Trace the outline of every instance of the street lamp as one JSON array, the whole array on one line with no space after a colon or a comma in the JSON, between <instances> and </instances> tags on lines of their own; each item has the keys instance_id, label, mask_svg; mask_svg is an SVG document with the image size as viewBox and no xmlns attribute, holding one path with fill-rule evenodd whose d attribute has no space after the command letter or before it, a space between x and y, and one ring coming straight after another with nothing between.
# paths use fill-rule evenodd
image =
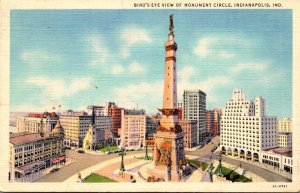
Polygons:
<instances>
[{"instance_id":1,"label":"street lamp","mask_svg":"<svg viewBox=\"0 0 300 193\"><path fill-rule=\"evenodd\" d=\"M146 143L145 150L145 160L149 160L148 152L148 148L147 143L148 131L146 134L146 141L145 145Z\"/></svg>"},{"instance_id":2,"label":"street lamp","mask_svg":"<svg viewBox=\"0 0 300 193\"><path fill-rule=\"evenodd\" d=\"M210 181L213 182L213 168L214 170L213 162L211 162L209 168Z\"/></svg>"},{"instance_id":3,"label":"street lamp","mask_svg":"<svg viewBox=\"0 0 300 193\"><path fill-rule=\"evenodd\" d=\"M122 147L121 152L119 155L121 156L121 160L120 171L124 172L125 171L124 162L124 155L126 155L124 147L123 149Z\"/></svg>"},{"instance_id":4,"label":"street lamp","mask_svg":"<svg viewBox=\"0 0 300 193\"><path fill-rule=\"evenodd\" d=\"M222 162L221 164L222 160L222 154L220 154L219 159L219 163L217 173L216 175L221 177L225 176L224 175L222 171Z\"/></svg>"}]
</instances>

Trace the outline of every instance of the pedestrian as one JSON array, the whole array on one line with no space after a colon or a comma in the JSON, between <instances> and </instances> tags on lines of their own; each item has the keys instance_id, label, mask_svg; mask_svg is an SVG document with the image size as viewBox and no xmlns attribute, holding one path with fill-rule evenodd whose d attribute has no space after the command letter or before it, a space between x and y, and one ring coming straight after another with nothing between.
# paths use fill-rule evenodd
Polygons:
<instances>
[{"instance_id":1,"label":"pedestrian","mask_svg":"<svg viewBox=\"0 0 300 193\"><path fill-rule=\"evenodd\" d=\"M132 183L136 183L136 181L131 174L130 179L131 184Z\"/></svg>"}]
</instances>

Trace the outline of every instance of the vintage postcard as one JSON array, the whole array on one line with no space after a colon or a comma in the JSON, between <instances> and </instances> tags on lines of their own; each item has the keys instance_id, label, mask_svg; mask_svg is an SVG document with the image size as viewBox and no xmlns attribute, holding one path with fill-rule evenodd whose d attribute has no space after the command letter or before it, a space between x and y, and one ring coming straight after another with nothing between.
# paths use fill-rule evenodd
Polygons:
<instances>
[{"instance_id":1,"label":"vintage postcard","mask_svg":"<svg viewBox=\"0 0 300 193\"><path fill-rule=\"evenodd\" d=\"M132 1L118 0L108 3L104 1L64 1L1 1L1 50L0 81L1 144L1 168L0 191L90 191L117 192L132 191L187 192L191 191L204 192L246 191L257 192L299 192L299 99L300 4L290 1L178 1Z\"/></svg>"}]
</instances>

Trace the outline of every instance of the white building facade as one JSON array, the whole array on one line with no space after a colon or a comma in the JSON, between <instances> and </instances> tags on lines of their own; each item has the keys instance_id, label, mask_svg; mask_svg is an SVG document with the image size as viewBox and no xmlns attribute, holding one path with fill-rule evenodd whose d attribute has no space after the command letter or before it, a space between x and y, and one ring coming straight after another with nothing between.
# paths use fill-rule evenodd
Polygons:
<instances>
[{"instance_id":1,"label":"white building facade","mask_svg":"<svg viewBox=\"0 0 300 193\"><path fill-rule=\"evenodd\" d=\"M235 156L249 160L255 161L259 161L261 152L263 150L269 149L277 147L278 142L277 139L277 117L270 117L265 115L265 100L261 97L255 97L254 101L247 100L241 89L235 89L233 93L232 98L226 103L225 108L222 113L221 120L221 148L222 152L228 155Z\"/></svg>"},{"instance_id":2,"label":"white building facade","mask_svg":"<svg viewBox=\"0 0 300 193\"><path fill-rule=\"evenodd\" d=\"M260 162L266 165L268 165L272 167L276 170L283 171L287 172L291 174L293 173L293 164L292 153L291 149L285 148L277 148L266 151L262 151L261 155Z\"/></svg>"},{"instance_id":3,"label":"white building facade","mask_svg":"<svg viewBox=\"0 0 300 193\"><path fill-rule=\"evenodd\" d=\"M87 107L87 111L88 115L92 115L92 111L94 110L94 115L97 116L108 116L108 112L107 107L103 106L97 106L91 105Z\"/></svg>"},{"instance_id":4,"label":"white building facade","mask_svg":"<svg viewBox=\"0 0 300 193\"><path fill-rule=\"evenodd\" d=\"M122 118L121 127L121 146L126 149L137 149L145 146L146 140L146 116L144 111L142 110L125 110L123 109L121 114Z\"/></svg>"},{"instance_id":5,"label":"white building facade","mask_svg":"<svg viewBox=\"0 0 300 193\"><path fill-rule=\"evenodd\" d=\"M197 143L200 143L204 141L206 137L206 93L200 90L184 90L183 99L183 119L186 120L196 120L197 122Z\"/></svg>"}]
</instances>

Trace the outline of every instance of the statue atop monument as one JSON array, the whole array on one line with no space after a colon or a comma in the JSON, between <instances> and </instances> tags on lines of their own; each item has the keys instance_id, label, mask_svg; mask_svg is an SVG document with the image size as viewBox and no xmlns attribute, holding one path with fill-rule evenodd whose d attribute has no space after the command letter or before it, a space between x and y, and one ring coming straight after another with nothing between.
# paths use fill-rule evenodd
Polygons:
<instances>
[{"instance_id":1,"label":"statue atop monument","mask_svg":"<svg viewBox=\"0 0 300 193\"><path fill-rule=\"evenodd\" d=\"M170 33L174 35L173 32L174 27L173 22L173 14L171 14L170 17L170 22L169 29Z\"/></svg>"}]
</instances>

